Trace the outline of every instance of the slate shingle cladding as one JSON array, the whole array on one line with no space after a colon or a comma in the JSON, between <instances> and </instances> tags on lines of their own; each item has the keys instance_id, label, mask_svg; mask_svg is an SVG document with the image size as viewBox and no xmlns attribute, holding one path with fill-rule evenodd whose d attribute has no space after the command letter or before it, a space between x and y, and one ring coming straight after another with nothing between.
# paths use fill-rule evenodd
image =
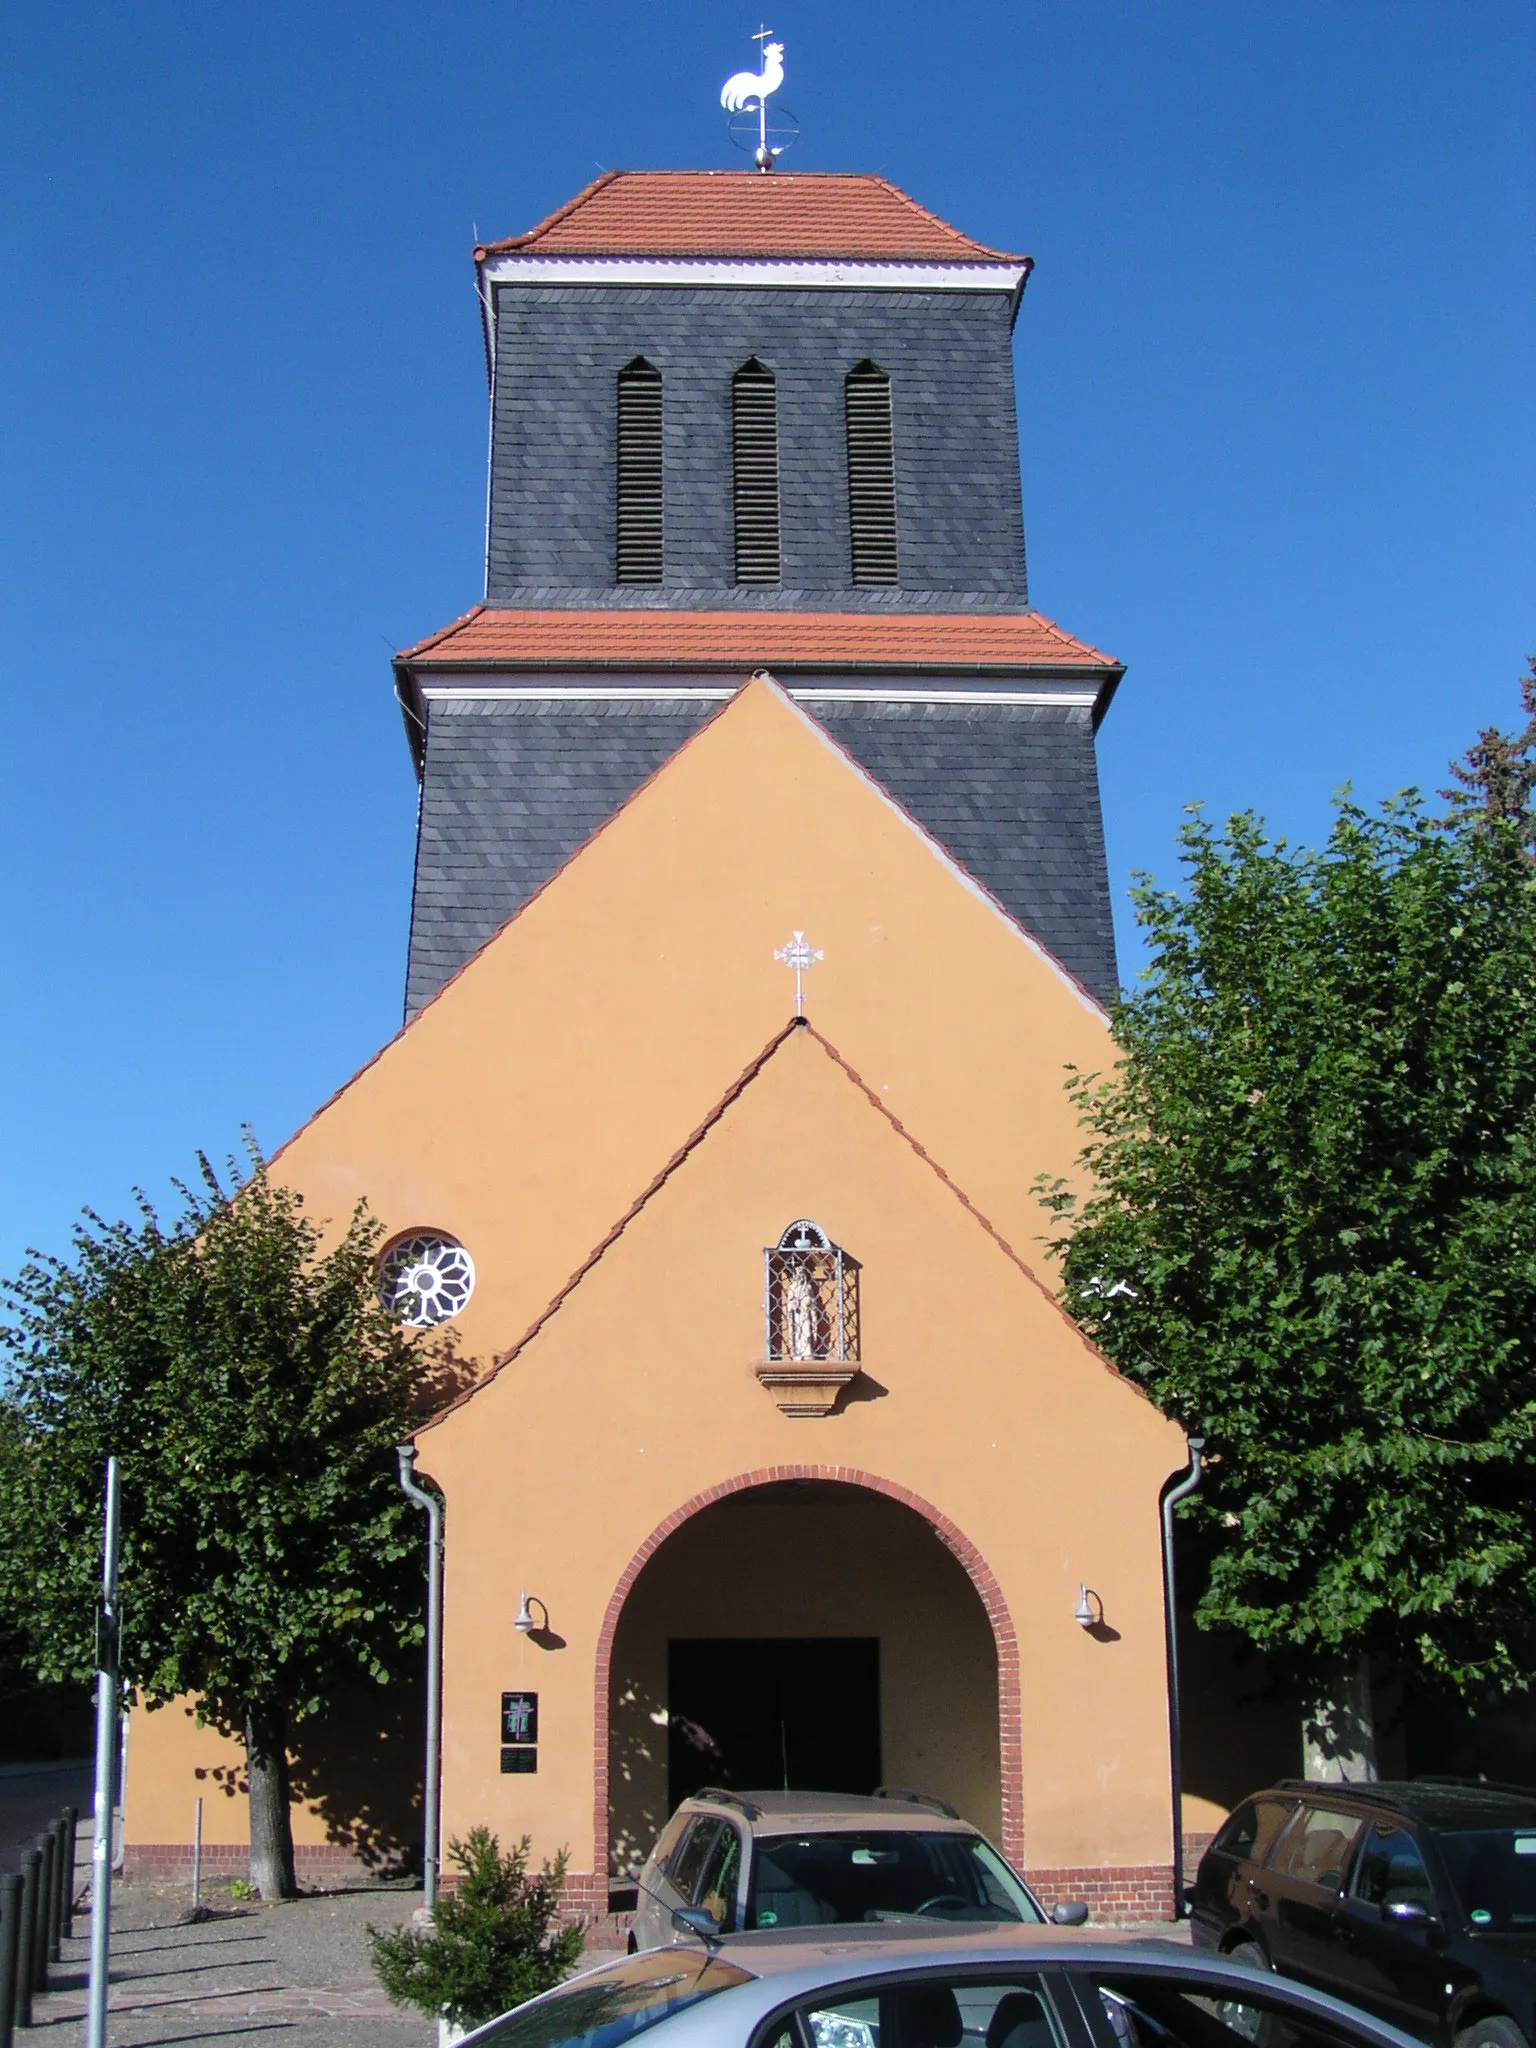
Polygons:
<instances>
[{"instance_id":1,"label":"slate shingle cladding","mask_svg":"<svg viewBox=\"0 0 1536 2048\"><path fill-rule=\"evenodd\" d=\"M1005 292L515 285L499 287L487 601L498 606L614 601L616 378L623 365L642 355L662 372L664 395L664 583L637 602L740 602L732 559L731 377L754 354L777 377L782 535L782 586L808 609L862 606L870 595L851 587L843 380L855 363L871 358L892 376L901 588L884 601L1022 607L1027 601L1009 298Z\"/></svg>"},{"instance_id":2,"label":"slate shingle cladding","mask_svg":"<svg viewBox=\"0 0 1536 2048\"><path fill-rule=\"evenodd\" d=\"M654 703L447 700L431 704L422 784L406 992L406 1016L410 1016L571 856L716 707L707 700Z\"/></svg>"},{"instance_id":3,"label":"slate shingle cladding","mask_svg":"<svg viewBox=\"0 0 1536 2048\"><path fill-rule=\"evenodd\" d=\"M819 704L813 713L833 737L1106 1008L1118 993L1112 914L1090 710L1074 706L887 704Z\"/></svg>"},{"instance_id":4,"label":"slate shingle cladding","mask_svg":"<svg viewBox=\"0 0 1536 2048\"><path fill-rule=\"evenodd\" d=\"M413 1014L686 739L716 707L709 701L445 700L430 705L405 1010ZM1082 707L821 702L811 715L1102 1003L1111 1001L1118 987L1090 713Z\"/></svg>"}]
</instances>

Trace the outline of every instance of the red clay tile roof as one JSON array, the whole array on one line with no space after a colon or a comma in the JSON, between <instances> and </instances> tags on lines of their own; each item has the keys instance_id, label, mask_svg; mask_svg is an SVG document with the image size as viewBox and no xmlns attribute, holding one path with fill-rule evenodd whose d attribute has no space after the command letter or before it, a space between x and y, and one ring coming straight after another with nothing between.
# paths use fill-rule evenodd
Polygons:
<instances>
[{"instance_id":1,"label":"red clay tile roof","mask_svg":"<svg viewBox=\"0 0 1536 2048\"><path fill-rule=\"evenodd\" d=\"M415 666L621 667L734 669L811 667L889 669L902 667L1119 669L1115 658L1070 636L1041 614L846 613L648 610L506 610L481 606L397 656L398 661Z\"/></svg>"},{"instance_id":2,"label":"red clay tile roof","mask_svg":"<svg viewBox=\"0 0 1536 2048\"><path fill-rule=\"evenodd\" d=\"M528 232L478 248L475 258L504 254L553 255L788 258L1028 264L1030 260L986 247L955 230L883 178L868 175L696 171L614 172L606 173Z\"/></svg>"}]
</instances>

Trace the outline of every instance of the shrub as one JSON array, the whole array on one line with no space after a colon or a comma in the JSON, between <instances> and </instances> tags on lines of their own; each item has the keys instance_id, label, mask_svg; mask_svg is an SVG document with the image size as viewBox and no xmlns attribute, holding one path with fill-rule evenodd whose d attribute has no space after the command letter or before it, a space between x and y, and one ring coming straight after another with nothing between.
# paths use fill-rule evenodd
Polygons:
<instances>
[{"instance_id":1,"label":"shrub","mask_svg":"<svg viewBox=\"0 0 1536 2048\"><path fill-rule=\"evenodd\" d=\"M463 1875L460 1884L440 1895L432 1910L431 1932L409 1927L384 1932L368 1927L374 1969L389 1999L464 2028L473 2028L564 1980L582 1953L585 1939L580 1925L551 1929L569 1856L564 1849L535 1876L526 1874L531 1844L526 1835L504 1855L496 1837L481 1826L449 1844L449 1857Z\"/></svg>"}]
</instances>

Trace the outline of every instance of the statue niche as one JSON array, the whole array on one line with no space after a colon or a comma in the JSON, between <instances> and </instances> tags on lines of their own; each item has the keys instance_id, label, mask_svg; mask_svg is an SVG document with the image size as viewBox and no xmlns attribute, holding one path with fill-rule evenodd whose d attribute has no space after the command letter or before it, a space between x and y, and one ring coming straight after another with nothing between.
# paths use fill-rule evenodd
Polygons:
<instances>
[{"instance_id":1,"label":"statue niche","mask_svg":"<svg viewBox=\"0 0 1536 2048\"><path fill-rule=\"evenodd\" d=\"M803 1218L789 1224L774 1247L764 1248L765 1363L756 1369L760 1382L772 1391L782 1411L790 1415L823 1416L830 1412L843 1388L856 1376L859 1361L858 1266L813 1220Z\"/></svg>"}]
</instances>

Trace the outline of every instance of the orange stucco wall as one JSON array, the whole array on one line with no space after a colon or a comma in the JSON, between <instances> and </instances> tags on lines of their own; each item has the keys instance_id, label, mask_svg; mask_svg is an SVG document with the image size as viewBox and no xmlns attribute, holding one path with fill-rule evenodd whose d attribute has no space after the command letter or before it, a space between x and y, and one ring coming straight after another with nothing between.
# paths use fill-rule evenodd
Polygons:
<instances>
[{"instance_id":1,"label":"orange stucco wall","mask_svg":"<svg viewBox=\"0 0 1536 2048\"><path fill-rule=\"evenodd\" d=\"M630 1557L679 1503L744 1470L805 1462L867 1470L934 1503L979 1548L1003 1588L1021 1644L1025 1849L1032 1865L1147 1864L1168 1856L1165 1667L1156 1519L1158 1487L1182 1457L1181 1435L1103 1363L809 1034L794 1033L520 1356L420 1440L422 1460L449 1503L444 1695L456 1703L444 1750L444 1819L450 1832L483 1821L593 1868L594 1666L600 1620ZM762 1355L760 1250L799 1214L811 1215L862 1261L863 1360L871 1395L822 1420L783 1417L750 1369ZM495 1718L501 1690L540 1690L542 1747L538 1777L500 1777ZM543 1650L511 1630L520 1586L542 1596L564 1649ZM1100 1592L1115 1640L1093 1640L1072 1619L1081 1579Z\"/></svg>"},{"instance_id":2,"label":"orange stucco wall","mask_svg":"<svg viewBox=\"0 0 1536 2048\"><path fill-rule=\"evenodd\" d=\"M1107 1367L813 1038L794 1034L514 1362L421 1440L423 1465L448 1495L445 1828L483 1821L593 1868L594 1664L606 1604L637 1547L684 1501L741 1473L780 1463L858 1467L928 1500L975 1544L1001 1585L1021 1647L1026 1850L1033 1866L1164 1862L1168 1855L1166 1716L1156 1497L1163 1478L1183 1461L1182 1437ZM391 1231L436 1226L462 1238L477 1259L478 1288L452 1336L480 1372L516 1342L785 1021L791 987L772 950L801 928L827 956L809 975L807 1012L879 1099L1024 1257L1040 1257L1035 1174L1073 1173L1080 1138L1062 1085L1065 1067L1100 1068L1113 1050L1100 1013L779 690L756 681L739 693L455 980L278 1154L275 1170L338 1225L363 1196ZM866 1395L824 1421L784 1418L749 1369L762 1350L760 1247L808 1212L864 1264ZM171 1710L134 1721L129 1843L182 1840L204 1736ZM495 1726L501 1690L539 1689L545 1726L538 1777L500 1777ZM510 1628L521 1584L545 1599L564 1648L545 1651ZM1091 1639L1071 1619L1081 1578L1102 1595L1113 1639ZM307 1811L299 1838L330 1823Z\"/></svg>"}]
</instances>

